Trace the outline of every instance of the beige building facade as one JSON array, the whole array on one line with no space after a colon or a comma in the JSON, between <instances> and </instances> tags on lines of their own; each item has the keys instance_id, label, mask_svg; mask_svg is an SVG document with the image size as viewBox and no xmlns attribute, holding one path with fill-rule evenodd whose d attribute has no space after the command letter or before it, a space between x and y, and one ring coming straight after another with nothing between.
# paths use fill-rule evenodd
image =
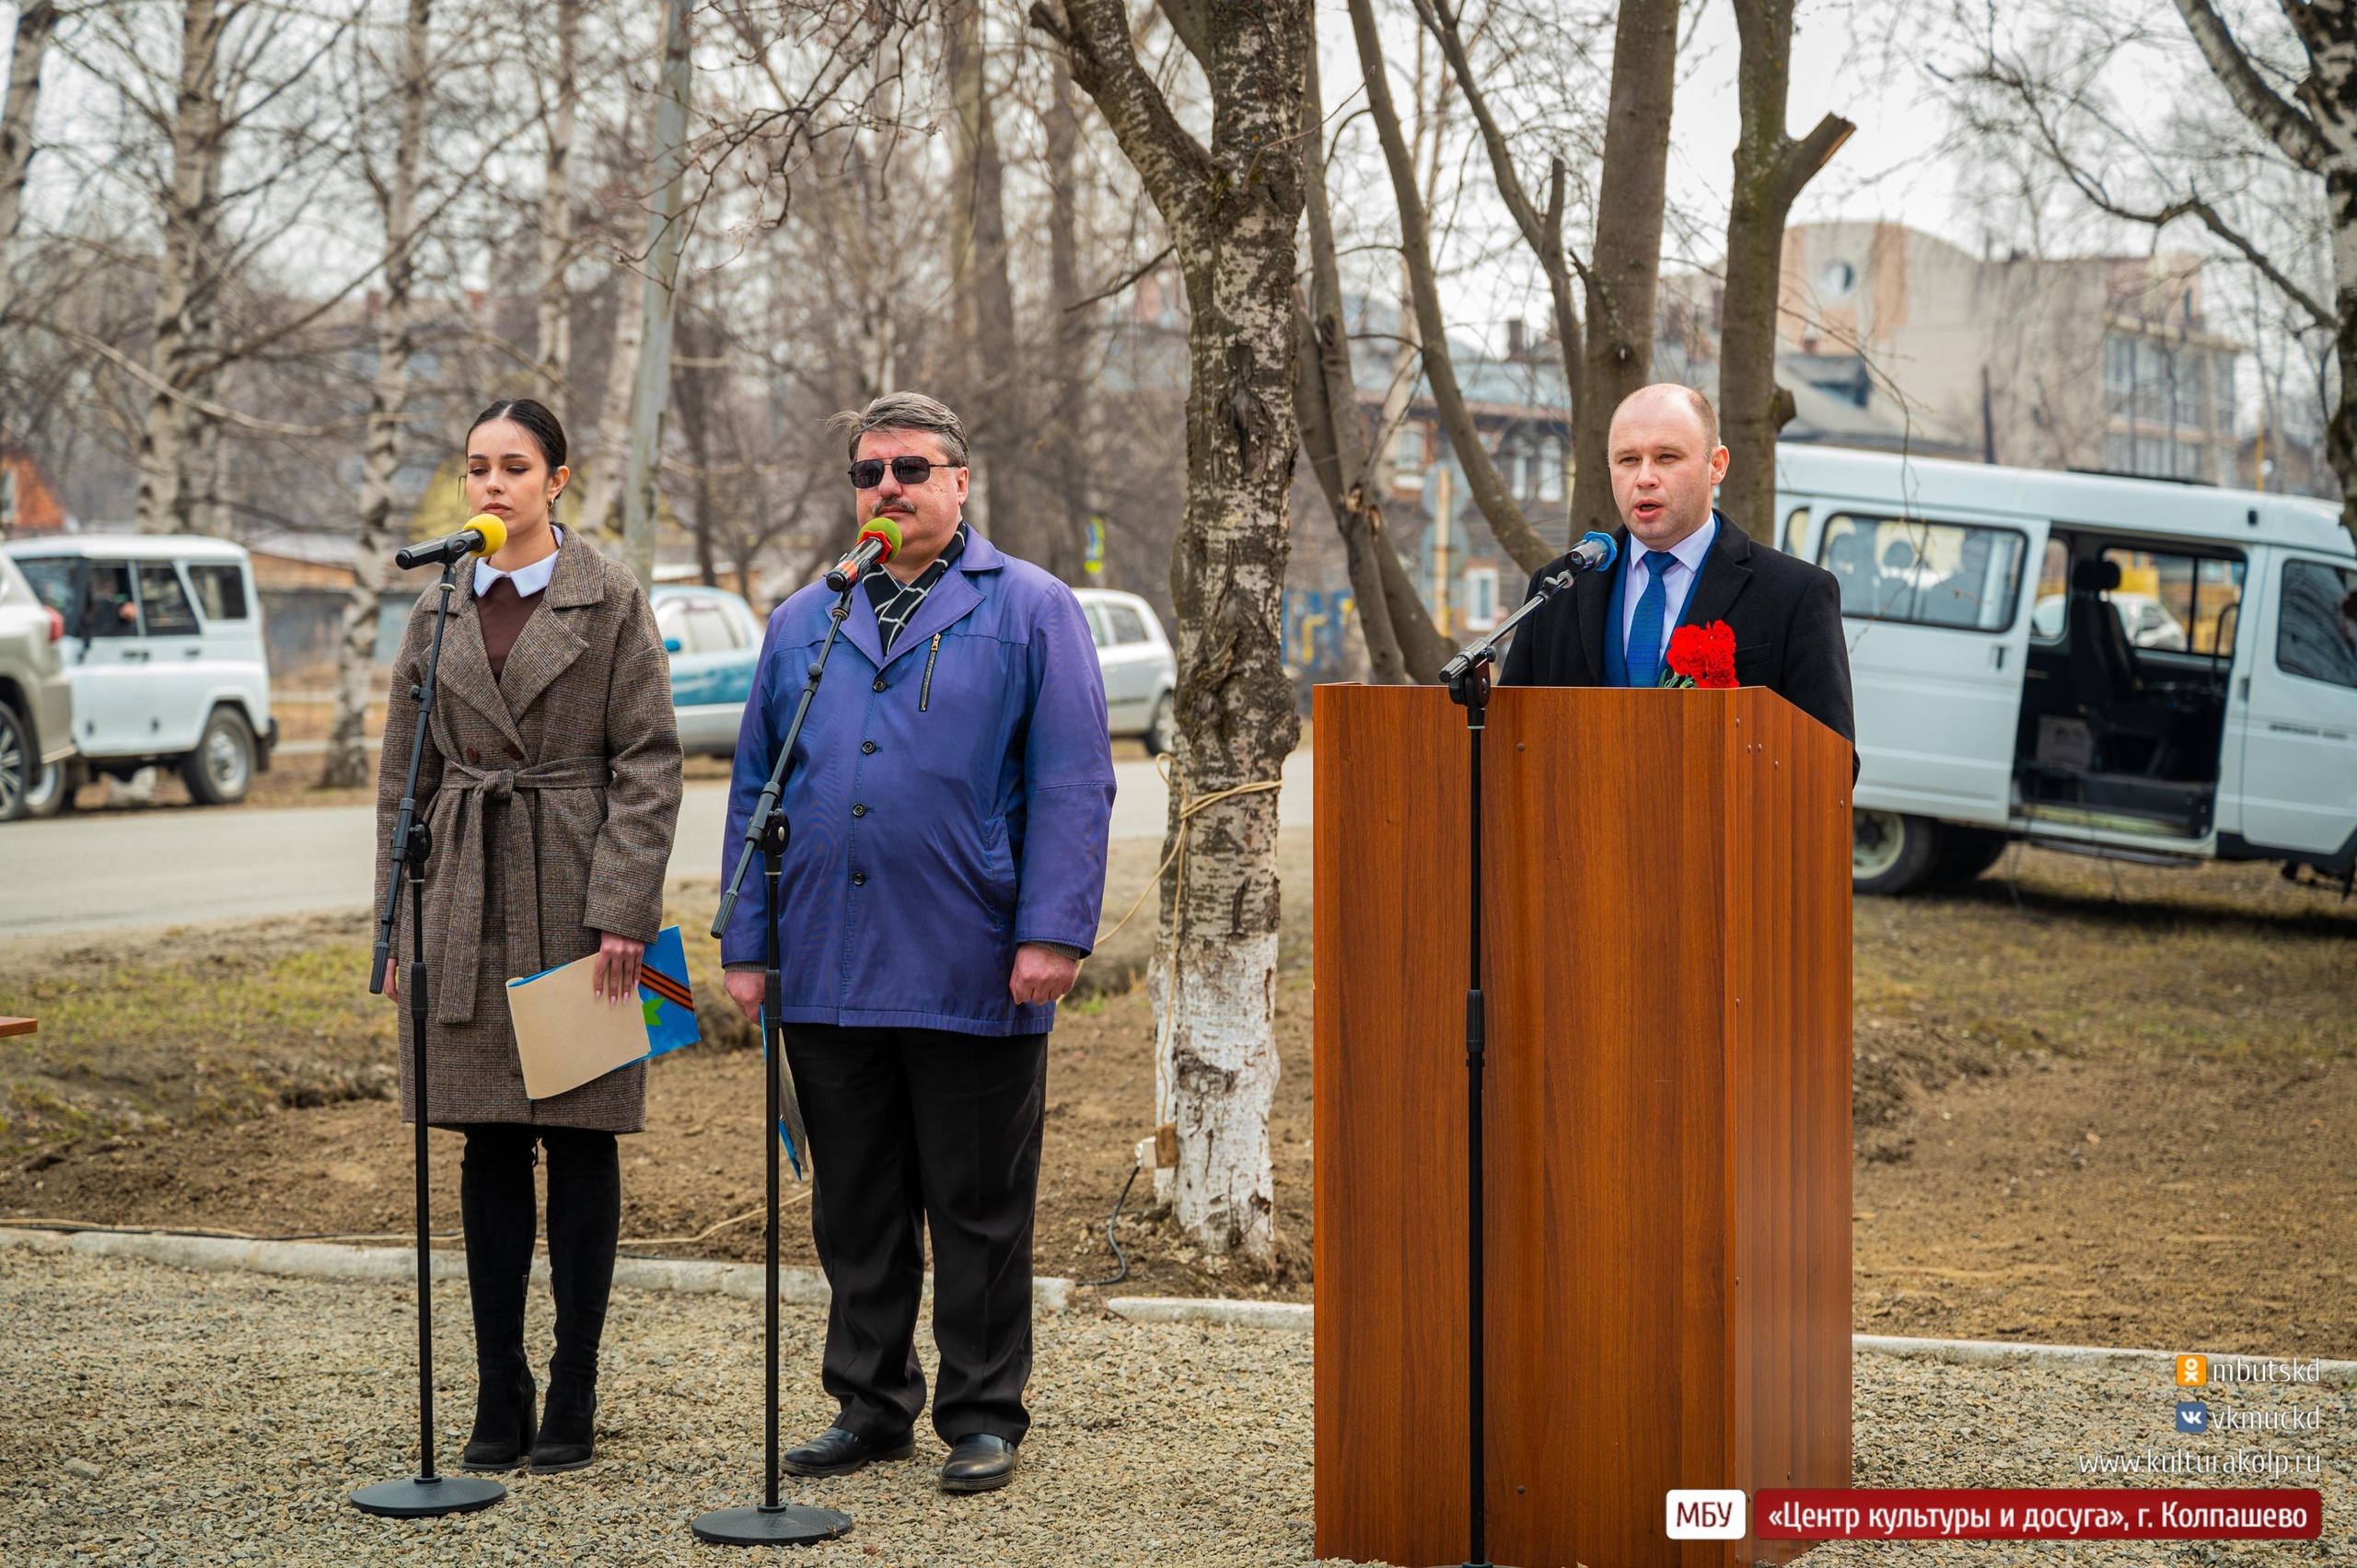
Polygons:
<instances>
[{"instance_id":1,"label":"beige building facade","mask_svg":"<svg viewBox=\"0 0 2357 1568\"><path fill-rule=\"evenodd\" d=\"M2111 472L2208 483L2247 482L2249 434L2237 435L2236 372L2246 346L2212 328L2203 316L2200 258L2183 253L2122 257L1981 259L1933 235L1887 222L1840 222L1794 226L1784 236L1778 328L1778 380L1794 393L1797 412L1782 441L1865 447L2026 467ZM1708 273L1664 278L1655 371L1715 394L1723 289Z\"/></svg>"}]
</instances>

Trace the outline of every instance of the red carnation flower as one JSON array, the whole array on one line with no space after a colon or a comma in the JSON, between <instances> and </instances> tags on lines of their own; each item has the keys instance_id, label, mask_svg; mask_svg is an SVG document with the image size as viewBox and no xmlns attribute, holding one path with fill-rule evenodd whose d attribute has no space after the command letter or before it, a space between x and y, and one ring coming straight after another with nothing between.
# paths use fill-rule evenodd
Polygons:
<instances>
[{"instance_id":1,"label":"red carnation flower","mask_svg":"<svg viewBox=\"0 0 2357 1568\"><path fill-rule=\"evenodd\" d=\"M1729 625L1722 621L1704 625L1682 625L1674 629L1666 655L1662 685L1729 690L1739 685L1735 673L1735 636Z\"/></svg>"}]
</instances>

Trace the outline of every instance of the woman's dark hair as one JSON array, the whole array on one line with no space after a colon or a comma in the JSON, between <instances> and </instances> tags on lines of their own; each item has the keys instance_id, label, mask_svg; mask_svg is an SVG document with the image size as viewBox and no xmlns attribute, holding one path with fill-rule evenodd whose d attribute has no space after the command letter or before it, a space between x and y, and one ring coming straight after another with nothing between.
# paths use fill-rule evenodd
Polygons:
<instances>
[{"instance_id":1,"label":"woman's dark hair","mask_svg":"<svg viewBox=\"0 0 2357 1568\"><path fill-rule=\"evenodd\" d=\"M470 439L474 429L493 421L505 420L517 424L535 439L552 473L566 462L567 444L563 426L553 412L540 401L530 399L511 399L497 401L477 415L467 430Z\"/></svg>"}]
</instances>

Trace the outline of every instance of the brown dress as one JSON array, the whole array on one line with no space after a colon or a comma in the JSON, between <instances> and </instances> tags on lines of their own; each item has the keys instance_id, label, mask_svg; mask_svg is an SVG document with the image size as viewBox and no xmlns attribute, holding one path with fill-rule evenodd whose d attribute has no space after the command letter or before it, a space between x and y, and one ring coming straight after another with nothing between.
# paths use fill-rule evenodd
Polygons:
<instances>
[{"instance_id":1,"label":"brown dress","mask_svg":"<svg viewBox=\"0 0 2357 1568\"><path fill-rule=\"evenodd\" d=\"M628 570L567 531L550 581L494 677L469 573L460 574L439 665L439 690L419 772L419 810L434 834L425 890L426 959L430 967L430 1123L503 1121L633 1132L644 1127L644 1067L631 1066L544 1101L526 1098L504 983L596 952L603 931L647 942L657 934L680 789L680 762L665 651L646 598ZM387 889L388 853L417 715L408 691L424 678L439 588L428 587L413 610L397 662L379 775L377 899ZM403 1120L417 1116L407 996L401 1008ZM409 896L403 891L393 951L397 963L410 959Z\"/></svg>"}]
</instances>

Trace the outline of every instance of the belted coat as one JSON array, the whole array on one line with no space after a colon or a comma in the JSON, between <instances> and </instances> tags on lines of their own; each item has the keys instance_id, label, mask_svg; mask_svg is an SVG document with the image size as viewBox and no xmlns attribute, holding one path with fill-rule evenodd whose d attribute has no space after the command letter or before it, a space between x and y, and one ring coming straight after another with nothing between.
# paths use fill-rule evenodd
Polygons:
<instances>
[{"instance_id":1,"label":"belted coat","mask_svg":"<svg viewBox=\"0 0 2357 1568\"><path fill-rule=\"evenodd\" d=\"M430 969L427 1120L435 1126L493 1121L635 1132L644 1125L644 1066L633 1064L550 1099L527 1099L504 983L594 953L605 932L650 942L661 927L664 885L680 796L681 764L665 650L646 598L629 570L568 530L546 590L493 679L468 570L460 570L440 656L437 693L420 766L417 809L433 834L424 893L425 949ZM396 663L379 772L377 896L380 905L418 705L409 693L425 676L440 588L430 586L414 606ZM401 1004L402 1116L418 1114L408 996ZM392 957L405 970L412 955L409 892L402 891Z\"/></svg>"}]
</instances>

